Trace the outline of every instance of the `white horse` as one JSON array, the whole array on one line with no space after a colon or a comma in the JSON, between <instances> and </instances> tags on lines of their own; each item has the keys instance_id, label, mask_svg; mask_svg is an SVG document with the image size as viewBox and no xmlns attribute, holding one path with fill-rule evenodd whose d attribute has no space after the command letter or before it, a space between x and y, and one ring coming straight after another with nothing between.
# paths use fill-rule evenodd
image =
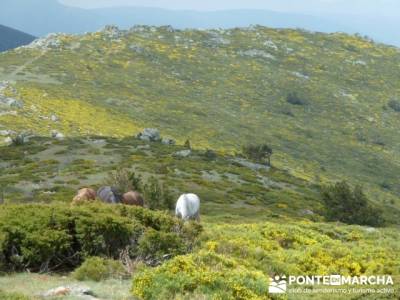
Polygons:
<instances>
[{"instance_id":1,"label":"white horse","mask_svg":"<svg viewBox=\"0 0 400 300\"><path fill-rule=\"evenodd\" d=\"M199 221L200 221L200 199L197 195L189 193L190 194L182 194L177 201L176 206L175 215L180 218L184 220L188 220L193 219Z\"/></svg>"}]
</instances>

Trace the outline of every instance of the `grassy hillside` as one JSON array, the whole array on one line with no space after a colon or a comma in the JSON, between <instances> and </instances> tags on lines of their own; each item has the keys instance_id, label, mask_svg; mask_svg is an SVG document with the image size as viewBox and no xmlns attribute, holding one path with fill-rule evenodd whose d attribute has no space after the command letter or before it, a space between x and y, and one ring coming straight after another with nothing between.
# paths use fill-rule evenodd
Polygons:
<instances>
[{"instance_id":1,"label":"grassy hillside","mask_svg":"<svg viewBox=\"0 0 400 300\"><path fill-rule=\"evenodd\" d=\"M0 52L16 48L20 46L28 44L34 40L35 38L33 36L17 30L1 25L0 26Z\"/></svg>"},{"instance_id":2,"label":"grassy hillside","mask_svg":"<svg viewBox=\"0 0 400 300\"><path fill-rule=\"evenodd\" d=\"M58 202L69 203L79 187L86 186L100 187L105 184L108 174L120 168L125 168L140 174L145 180L153 176L164 182L169 188L175 200L184 191L196 192L202 198L202 211L209 215L216 215L222 220L241 222L249 219L266 220L270 218L289 217L304 219L322 220L324 213L324 206L321 202L318 187L279 169L255 165L247 165L245 161L235 157L218 154L215 158L209 158L203 150L194 151L186 159L175 154L185 148L181 146L164 145L160 143L148 143L132 138L119 139L98 137L74 138L59 141L49 138L34 138L27 144L20 146L0 147L0 183L5 203ZM302 212L307 209L313 211L316 215L307 215Z\"/></svg>"},{"instance_id":3,"label":"grassy hillside","mask_svg":"<svg viewBox=\"0 0 400 300\"><path fill-rule=\"evenodd\" d=\"M177 256L156 267L139 265L133 274L133 279L113 278L98 283L91 281L77 282L73 275L47 274L13 274L0 277L0 296L18 299L40 299L39 295L52 288L60 286L82 285L89 286L96 297L103 299L130 299L130 293L142 299L269 299L268 281L271 274L310 275L341 274L347 276L384 274L393 275L396 283L394 294L378 295L362 294L363 299L394 299L398 293L398 283L400 272L398 227L391 225L382 229L325 222L325 209L318 186L278 168L261 166L234 156L218 153L211 155L203 150L193 150L189 157L180 157L176 155L184 146L145 142L131 137L120 139L95 136L59 140L35 136L22 146L0 146L0 192L5 204L0 206L0 248L14 244L21 239L33 247L47 250L42 252L32 251L28 248L21 248L21 260L36 256L53 257L50 245L69 243L69 239L60 239L55 233L71 222L79 231L81 226L88 226L107 237L103 228L110 230L106 224L116 224L113 230L121 230L139 220L140 226L135 226L134 233L142 232L140 223L157 228L160 223L169 231L176 220L164 214L138 209L96 204L72 208L70 202L76 190L82 186L98 187L104 183L108 173L123 166L146 179L154 175L169 188L175 199L184 191L196 192L202 199L201 218L204 231L190 253ZM314 294L311 299L359 299L360 294L348 295ZM386 208L385 217L395 223L394 212ZM287 299L310 299L311 295L290 295ZM28 234L34 229L47 234ZM87 247L97 248L89 241L84 240ZM39 261L30 259L31 269ZM70 295L62 299L82 299ZM75 230L60 231L62 236ZM56 260L60 259L62 253L57 251ZM161 216L163 221L156 223Z\"/></svg>"},{"instance_id":4,"label":"grassy hillside","mask_svg":"<svg viewBox=\"0 0 400 300\"><path fill-rule=\"evenodd\" d=\"M346 179L363 184L373 196L374 201L397 210L398 206L400 161L398 129L400 125L400 87L399 82L400 50L357 37L343 34L322 34L291 30L275 30L262 27L242 29L201 31L195 30L177 31L167 27L135 27L129 31L119 31L113 28L81 36L58 35L39 41L33 46L0 55L0 79L10 81L2 90L3 95L23 101L23 108L3 108L0 117L0 128L17 131L28 130L47 137L53 129L71 136L93 134L117 136L131 136L144 127L161 127L164 133L180 141L189 138L196 147L209 147L232 152L249 143L266 142L274 149L273 164L309 181L323 182L329 179Z\"/></svg>"}]
</instances>

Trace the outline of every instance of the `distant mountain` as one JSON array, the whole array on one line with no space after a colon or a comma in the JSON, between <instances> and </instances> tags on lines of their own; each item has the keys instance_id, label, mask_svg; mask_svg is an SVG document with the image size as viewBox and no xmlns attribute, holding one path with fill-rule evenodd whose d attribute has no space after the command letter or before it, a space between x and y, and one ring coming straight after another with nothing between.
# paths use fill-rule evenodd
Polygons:
<instances>
[{"instance_id":1,"label":"distant mountain","mask_svg":"<svg viewBox=\"0 0 400 300\"><path fill-rule=\"evenodd\" d=\"M0 26L0 52L15 48L24 45L28 44L36 38L33 36L17 30L1 25Z\"/></svg>"},{"instance_id":2,"label":"distant mountain","mask_svg":"<svg viewBox=\"0 0 400 300\"><path fill-rule=\"evenodd\" d=\"M318 16L303 14L287 13L264 10L232 10L208 12L168 10L155 8L131 7L121 7L94 9L84 9L66 6L54 0L1 0L0 5L0 23L10 26L37 36L43 36L53 32L80 33L97 30L109 24L114 24L123 28L128 28L138 24L159 26L164 25L170 25L176 28L221 28L244 27L255 24L277 28L303 28L308 30L324 32L334 32L359 33L370 36L378 41L400 46L400 38L396 32L400 25L400 20L393 18L372 17L367 19L362 16L347 16L339 14Z\"/></svg>"}]
</instances>

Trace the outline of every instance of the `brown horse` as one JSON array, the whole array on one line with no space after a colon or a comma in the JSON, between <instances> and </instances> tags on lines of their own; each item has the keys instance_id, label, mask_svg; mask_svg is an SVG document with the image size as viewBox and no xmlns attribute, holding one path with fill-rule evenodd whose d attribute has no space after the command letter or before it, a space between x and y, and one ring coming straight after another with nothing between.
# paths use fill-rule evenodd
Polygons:
<instances>
[{"instance_id":1,"label":"brown horse","mask_svg":"<svg viewBox=\"0 0 400 300\"><path fill-rule=\"evenodd\" d=\"M96 191L90 188L83 188L79 190L77 194L73 199L72 204L74 204L74 205L83 203L87 201L94 201L96 198Z\"/></svg>"},{"instance_id":2,"label":"brown horse","mask_svg":"<svg viewBox=\"0 0 400 300\"><path fill-rule=\"evenodd\" d=\"M140 193L139 193L135 191L131 191L126 193L122 196L122 203L126 205L142 206L143 208L144 204L144 200Z\"/></svg>"}]
</instances>

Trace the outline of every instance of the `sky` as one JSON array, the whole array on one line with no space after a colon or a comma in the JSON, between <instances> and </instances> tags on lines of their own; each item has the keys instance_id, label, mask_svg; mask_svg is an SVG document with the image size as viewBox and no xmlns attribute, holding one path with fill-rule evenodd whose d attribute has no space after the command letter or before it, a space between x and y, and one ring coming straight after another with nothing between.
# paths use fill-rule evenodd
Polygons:
<instances>
[{"instance_id":1,"label":"sky","mask_svg":"<svg viewBox=\"0 0 400 300\"><path fill-rule=\"evenodd\" d=\"M116 6L131 6L154 7L177 10L185 9L186 10L198 10L202 11L234 9L262 9L286 12L304 13L345 14L392 16L396 16L400 17L400 0L245 0L247 1L239 0L174 0L59 0L64 4L86 8L92 8Z\"/></svg>"}]
</instances>

